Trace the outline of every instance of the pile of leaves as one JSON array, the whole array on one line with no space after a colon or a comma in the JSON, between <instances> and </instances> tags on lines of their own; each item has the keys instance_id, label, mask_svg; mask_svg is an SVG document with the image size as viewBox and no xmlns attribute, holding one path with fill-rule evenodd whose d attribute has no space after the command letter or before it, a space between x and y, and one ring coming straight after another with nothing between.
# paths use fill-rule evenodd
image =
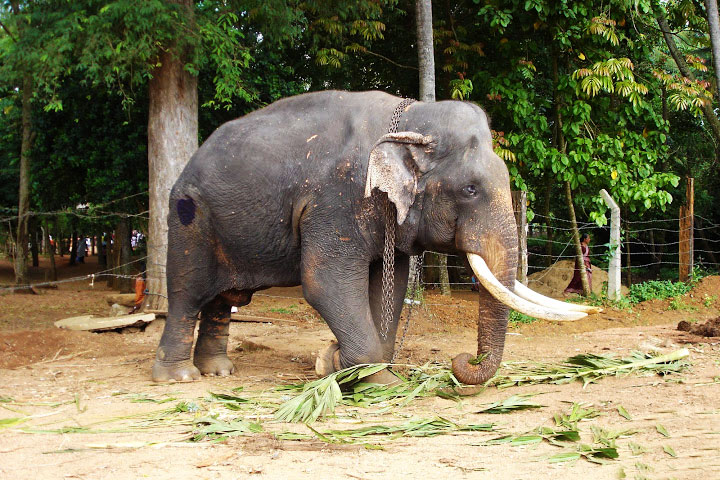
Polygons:
<instances>
[{"instance_id":1,"label":"pile of leaves","mask_svg":"<svg viewBox=\"0 0 720 480\"><path fill-rule=\"evenodd\" d=\"M22 425L32 417L6 419L0 423L0 428L18 428L27 433L94 433L123 432L173 427L183 441L222 441L230 437L267 432L282 440L317 440L330 443L359 443L371 448L402 437L428 437L466 432L496 432L495 423L465 423L438 415L408 418L400 409L419 398L434 396L463 402L462 385L446 366L437 364L391 366L405 373L397 373L398 383L391 385L372 384L362 380L389 366L385 364L355 366L304 384L288 385L269 392L244 392L241 386L227 393L210 393L207 398L181 401L172 406L132 416L99 421L82 427L41 428ZM607 376L623 374L667 374L680 372L688 366L686 348L666 355L635 353L626 359L588 354L573 357L560 364L547 364L524 362L505 363L498 374L483 388L545 383L558 384L578 380L586 384ZM504 443L519 445L546 442L556 445L574 444L576 448L553 457L550 461L565 461L585 458L590 461L601 461L618 457L613 441L627 432L615 433L594 429L595 444L580 443L578 421L595 416L594 410L575 404L570 413L554 415L555 426L544 426L519 435L503 435L484 444ZM473 414L506 414L523 410L542 408L533 394L518 394L474 408ZM153 395L116 392L132 402L163 404L179 400L171 395ZM319 428L310 425L324 417L362 424L355 429ZM367 424L358 410L365 410L380 421ZM112 429L100 429L107 422L121 425ZM0 398L7 407L17 403L12 399ZM619 415L629 419L628 411L618 408ZM340 412L335 412L339 406L346 407Z\"/></svg>"}]
</instances>

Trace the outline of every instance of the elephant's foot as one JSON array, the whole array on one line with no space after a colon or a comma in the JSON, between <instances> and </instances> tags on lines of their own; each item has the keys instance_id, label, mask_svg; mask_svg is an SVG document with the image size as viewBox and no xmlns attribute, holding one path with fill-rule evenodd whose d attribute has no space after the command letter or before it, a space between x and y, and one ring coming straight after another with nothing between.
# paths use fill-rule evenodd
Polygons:
<instances>
[{"instance_id":1,"label":"elephant's foot","mask_svg":"<svg viewBox=\"0 0 720 480\"><path fill-rule=\"evenodd\" d=\"M340 365L339 356L340 350L338 342L334 342L323 351L319 353L316 360L315 371L318 376L323 377L341 369Z\"/></svg>"},{"instance_id":2,"label":"elephant's foot","mask_svg":"<svg viewBox=\"0 0 720 480\"><path fill-rule=\"evenodd\" d=\"M315 368L317 375L323 377L342 369L340 362L340 348L337 342L334 342L317 356ZM361 381L365 383L373 383L387 385L398 384L401 380L388 369L384 369L369 376L362 378Z\"/></svg>"},{"instance_id":3,"label":"elephant's foot","mask_svg":"<svg viewBox=\"0 0 720 480\"><path fill-rule=\"evenodd\" d=\"M369 376L362 378L360 382L367 383L372 383L386 385L392 385L400 383L402 380L395 375L388 369L383 369Z\"/></svg>"},{"instance_id":4,"label":"elephant's foot","mask_svg":"<svg viewBox=\"0 0 720 480\"><path fill-rule=\"evenodd\" d=\"M185 361L173 363L167 363L157 360L156 360L152 369L152 380L155 382L190 382L199 379L201 375L200 371L189 360Z\"/></svg>"},{"instance_id":5,"label":"elephant's foot","mask_svg":"<svg viewBox=\"0 0 720 480\"><path fill-rule=\"evenodd\" d=\"M234 365L227 356L228 331L228 325L212 322L205 322L205 324L201 324L200 333L196 345L194 355L194 364L200 371L203 375L212 376L228 376L232 374L235 369Z\"/></svg>"},{"instance_id":6,"label":"elephant's foot","mask_svg":"<svg viewBox=\"0 0 720 480\"><path fill-rule=\"evenodd\" d=\"M225 353L212 355L201 355L196 352L194 360L194 364L203 375L212 376L230 376L235 370L235 366Z\"/></svg>"}]
</instances>

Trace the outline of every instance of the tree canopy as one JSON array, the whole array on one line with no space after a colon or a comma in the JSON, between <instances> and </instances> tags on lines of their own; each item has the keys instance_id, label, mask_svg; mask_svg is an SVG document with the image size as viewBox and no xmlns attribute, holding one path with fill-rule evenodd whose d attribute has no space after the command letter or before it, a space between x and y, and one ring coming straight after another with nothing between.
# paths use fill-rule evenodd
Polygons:
<instances>
[{"instance_id":1,"label":"tree canopy","mask_svg":"<svg viewBox=\"0 0 720 480\"><path fill-rule=\"evenodd\" d=\"M173 0L41 0L33 1L5 0L0 8L0 204L6 234L14 230L18 221L18 188L25 126L29 161L29 213L72 210L79 204L100 205L148 190L148 86L163 52L175 52L185 71L198 79L198 129L200 142L222 123L282 98L308 91L335 88L355 90L378 89L409 97L418 97L418 79L414 3L407 0L319 1L289 2L285 0L216 0L191 2L191 13ZM459 0L434 3L433 21L437 99L457 99L479 103L491 116L496 151L509 166L514 188L528 191L530 216L565 217L564 185L569 184L579 218L602 225L607 222L606 209L597 192L605 187L626 211L638 219L675 216L684 192L681 177L695 176L696 213L720 224L718 162L720 129L715 130L718 95L707 12L700 0ZM121 204L139 227L148 208L146 196ZM96 214L94 220L111 229L113 218Z\"/></svg>"}]
</instances>

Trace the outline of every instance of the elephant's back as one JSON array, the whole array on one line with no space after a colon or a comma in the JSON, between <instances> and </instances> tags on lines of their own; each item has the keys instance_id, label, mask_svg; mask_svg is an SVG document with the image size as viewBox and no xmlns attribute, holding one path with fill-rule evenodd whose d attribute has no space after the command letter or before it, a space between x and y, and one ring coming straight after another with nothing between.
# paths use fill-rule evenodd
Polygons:
<instances>
[{"instance_id":1,"label":"elephant's back","mask_svg":"<svg viewBox=\"0 0 720 480\"><path fill-rule=\"evenodd\" d=\"M209 193L215 196L219 189L265 189L286 192L295 188L293 181L304 183L319 181L332 175L338 160L366 161L369 150L376 140L386 132L392 110L398 101L397 97L381 92L359 92L325 91L305 94L281 100L245 116L226 123L217 129L200 148L188 164L179 182L190 181L201 190L209 189Z\"/></svg>"},{"instance_id":2,"label":"elephant's back","mask_svg":"<svg viewBox=\"0 0 720 480\"><path fill-rule=\"evenodd\" d=\"M259 259L286 258L296 255L298 218L305 205L325 204L330 202L338 208L358 191L362 191L369 150L378 138L384 134L398 99L382 92L356 93L329 91L301 95L283 100L219 127L194 155L173 188L172 196L175 202L188 196L209 213L216 237L225 245L232 245L231 256L235 258L255 256ZM277 241L268 242L268 237Z\"/></svg>"}]
</instances>

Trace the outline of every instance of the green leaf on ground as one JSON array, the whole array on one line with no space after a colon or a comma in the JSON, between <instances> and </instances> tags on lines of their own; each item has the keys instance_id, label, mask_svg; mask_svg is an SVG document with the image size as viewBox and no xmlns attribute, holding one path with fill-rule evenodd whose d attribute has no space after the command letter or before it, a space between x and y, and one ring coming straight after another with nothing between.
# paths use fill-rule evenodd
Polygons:
<instances>
[{"instance_id":1,"label":"green leaf on ground","mask_svg":"<svg viewBox=\"0 0 720 480\"><path fill-rule=\"evenodd\" d=\"M663 447L663 451L672 457L676 459L677 455L673 448L670 446L666 445L664 446Z\"/></svg>"},{"instance_id":2,"label":"green leaf on ground","mask_svg":"<svg viewBox=\"0 0 720 480\"><path fill-rule=\"evenodd\" d=\"M617 409L620 416L621 416L628 420L632 420L632 417L626 409L621 405L619 405Z\"/></svg>"}]
</instances>

